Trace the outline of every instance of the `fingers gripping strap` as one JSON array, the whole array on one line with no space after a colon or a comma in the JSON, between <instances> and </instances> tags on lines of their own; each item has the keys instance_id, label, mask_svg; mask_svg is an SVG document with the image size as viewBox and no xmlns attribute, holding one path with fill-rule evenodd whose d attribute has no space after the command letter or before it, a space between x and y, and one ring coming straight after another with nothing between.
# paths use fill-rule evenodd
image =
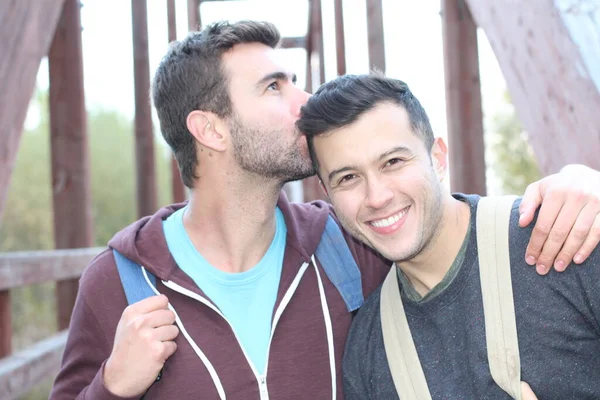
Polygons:
<instances>
[{"instance_id":1,"label":"fingers gripping strap","mask_svg":"<svg viewBox=\"0 0 600 400\"><path fill-rule=\"evenodd\" d=\"M384 345L390 370L396 390L401 400L432 400L412 337L403 306L396 274L396 268L395 264L388 274L382 286L380 311Z\"/></svg>"},{"instance_id":2,"label":"fingers gripping strap","mask_svg":"<svg viewBox=\"0 0 600 400\"><path fill-rule=\"evenodd\" d=\"M515 196L481 198L478 204L476 221L481 285L483 301L488 359L491 374L494 380L501 388L515 399L521 399L520 373L520 363L511 276L509 249L509 224L511 211Z\"/></svg>"}]
</instances>

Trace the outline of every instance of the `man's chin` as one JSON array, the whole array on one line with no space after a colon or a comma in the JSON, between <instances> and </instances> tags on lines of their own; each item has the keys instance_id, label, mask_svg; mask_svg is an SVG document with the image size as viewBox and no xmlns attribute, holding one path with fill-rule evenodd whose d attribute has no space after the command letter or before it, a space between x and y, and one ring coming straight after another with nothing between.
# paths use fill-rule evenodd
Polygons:
<instances>
[{"instance_id":1,"label":"man's chin","mask_svg":"<svg viewBox=\"0 0 600 400\"><path fill-rule=\"evenodd\" d=\"M376 241L373 241L370 245L373 249L387 259L394 262L404 262L412 260L419 253L415 249L416 246L412 245L408 245L405 240L397 245L390 243L383 244Z\"/></svg>"}]
</instances>

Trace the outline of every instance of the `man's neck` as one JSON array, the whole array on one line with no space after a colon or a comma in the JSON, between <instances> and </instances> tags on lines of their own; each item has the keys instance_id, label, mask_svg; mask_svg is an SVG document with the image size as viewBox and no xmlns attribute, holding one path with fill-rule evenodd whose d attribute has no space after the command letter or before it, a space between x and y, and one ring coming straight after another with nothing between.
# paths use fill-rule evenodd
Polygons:
<instances>
[{"instance_id":1,"label":"man's neck","mask_svg":"<svg viewBox=\"0 0 600 400\"><path fill-rule=\"evenodd\" d=\"M458 254L463 243L470 223L470 208L467 203L457 200L449 195L444 204L444 210L440 224L441 228L424 249L415 257L409 261L397 262L396 265L402 270L418 293L423 297L443 280Z\"/></svg>"},{"instance_id":2,"label":"man's neck","mask_svg":"<svg viewBox=\"0 0 600 400\"><path fill-rule=\"evenodd\" d=\"M235 176L224 174L211 180L205 175L199 180L191 193L189 206L184 216L184 226L194 246L210 264L223 271L233 273L247 271L260 261L268 249L273 239L276 227L275 210L282 184L254 176Z\"/></svg>"}]
</instances>

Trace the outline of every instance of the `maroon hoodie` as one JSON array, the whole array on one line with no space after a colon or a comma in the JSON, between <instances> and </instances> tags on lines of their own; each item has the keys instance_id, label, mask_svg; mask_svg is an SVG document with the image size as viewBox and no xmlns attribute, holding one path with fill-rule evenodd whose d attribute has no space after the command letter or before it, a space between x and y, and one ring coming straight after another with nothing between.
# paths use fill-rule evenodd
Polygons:
<instances>
[{"instance_id":1,"label":"maroon hoodie","mask_svg":"<svg viewBox=\"0 0 600 400\"><path fill-rule=\"evenodd\" d=\"M286 247L274 314L275 328L272 336L265 376L255 376L229 324L220 314L203 302L209 299L176 264L168 249L163 232L162 221L183 205L175 205L161 209L155 215L141 219L119 232L108 245L156 275L158 291L166 295L179 316L191 339L204 354L216 372L212 377L207 367L181 332L176 339L177 351L166 361L161 380L152 385L144 399L221 399L217 389L219 382L227 399L330 399L335 384L338 399L342 399L341 372L342 355L351 319L343 300L318 263L316 267L310 259L317 247L328 216L334 210L324 202L305 204L289 203L283 193L278 202L287 226ZM127 303L119 278L112 252L108 249L95 258L82 275L61 368L49 399L120 399L107 391L103 384L103 367L111 352L117 324ZM371 250L345 233L349 245L361 269L364 295L368 295L382 282L389 269L389 263L378 256ZM331 319L332 335L328 341L326 322ZM320 294L317 267L322 281L324 297ZM329 310L329 319L323 311L324 303ZM332 383L332 359L336 377Z\"/></svg>"}]
</instances>

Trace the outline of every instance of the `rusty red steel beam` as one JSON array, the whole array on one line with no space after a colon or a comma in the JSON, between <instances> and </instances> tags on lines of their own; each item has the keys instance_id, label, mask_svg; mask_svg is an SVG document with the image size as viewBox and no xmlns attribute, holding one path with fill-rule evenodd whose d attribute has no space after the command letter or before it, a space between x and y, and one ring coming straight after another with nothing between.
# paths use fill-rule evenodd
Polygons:
<instances>
[{"instance_id":1,"label":"rusty red steel beam","mask_svg":"<svg viewBox=\"0 0 600 400\"><path fill-rule=\"evenodd\" d=\"M313 0L308 0L308 18L306 38L305 46L306 52L306 72L305 91L312 94L312 66L313 38L312 40L313 32L313 20L312 16L313 12Z\"/></svg>"},{"instance_id":2,"label":"rusty red steel beam","mask_svg":"<svg viewBox=\"0 0 600 400\"><path fill-rule=\"evenodd\" d=\"M80 2L76 0L65 0L49 52L49 94L51 149L52 191L54 218L54 242L57 249L90 247L93 242L93 223L91 202L87 118L83 82L83 69L80 14ZM56 286L59 330L68 327L78 288L78 279L69 279L56 282Z\"/></svg>"},{"instance_id":3,"label":"rusty red steel beam","mask_svg":"<svg viewBox=\"0 0 600 400\"><path fill-rule=\"evenodd\" d=\"M322 15L321 0L309 0L309 25L306 44L308 61L307 68L310 63L310 70L307 70L307 75L311 77L307 81L307 91L312 93L313 82L315 78L312 73L312 70L314 58L313 57L315 53L317 54L319 70L319 74L317 79L318 86L324 83L325 79L324 56L323 30L322 21Z\"/></svg>"},{"instance_id":4,"label":"rusty red steel beam","mask_svg":"<svg viewBox=\"0 0 600 400\"><path fill-rule=\"evenodd\" d=\"M344 22L343 13L343 0L335 0L334 6L335 20L336 51L337 71L337 75L340 76L346 74L345 44Z\"/></svg>"},{"instance_id":5,"label":"rusty red steel beam","mask_svg":"<svg viewBox=\"0 0 600 400\"><path fill-rule=\"evenodd\" d=\"M89 263L105 248L101 247L40 251L35 251L0 253L0 291L10 289L60 280L77 279Z\"/></svg>"},{"instance_id":6,"label":"rusty red steel beam","mask_svg":"<svg viewBox=\"0 0 600 400\"><path fill-rule=\"evenodd\" d=\"M312 79L313 81L312 74L312 63L311 54L309 53L307 54L306 65L306 76L305 91L308 93L312 93Z\"/></svg>"},{"instance_id":7,"label":"rusty red steel beam","mask_svg":"<svg viewBox=\"0 0 600 400\"><path fill-rule=\"evenodd\" d=\"M462 0L442 0L442 22L445 76L446 96L446 108L449 150L450 174L450 186L452 191L485 195L486 191L482 106L477 41L477 28L469 11L464 5Z\"/></svg>"},{"instance_id":8,"label":"rusty red steel beam","mask_svg":"<svg viewBox=\"0 0 600 400\"><path fill-rule=\"evenodd\" d=\"M173 203L179 203L184 201L186 197L185 187L182 180L176 159L172 155L171 160L171 174L172 196ZM176 28L176 15L175 0L167 0L167 13L168 35L168 42L170 43L176 41L177 37Z\"/></svg>"},{"instance_id":9,"label":"rusty red steel beam","mask_svg":"<svg viewBox=\"0 0 600 400\"><path fill-rule=\"evenodd\" d=\"M600 81L598 74L600 63L593 45L598 46L598 22L594 20L592 2L557 2L553 0L535 0L519 2L517 7L514 0L484 1L466 0L478 26L484 30L501 68L518 115L528 135L543 174L556 173L565 163L583 163L598 169L600 165Z\"/></svg>"},{"instance_id":10,"label":"rusty red steel beam","mask_svg":"<svg viewBox=\"0 0 600 400\"><path fill-rule=\"evenodd\" d=\"M321 0L310 0L309 5L309 27L307 43L307 78L306 82L307 86L306 91L312 93L313 79L318 79L318 85L323 84L325 79L324 66L324 57L323 34L322 19ZM327 199L323 191L322 191L317 177L314 176L303 180L303 185L304 201L311 201L319 199ZM312 55L315 51L318 55L319 67L319 72L318 77L314 77L312 73Z\"/></svg>"},{"instance_id":11,"label":"rusty red steel beam","mask_svg":"<svg viewBox=\"0 0 600 400\"><path fill-rule=\"evenodd\" d=\"M383 13L382 0L366 0L367 14L368 47L369 61L369 66L371 70L376 69L384 73L386 69L385 54L385 47L383 21Z\"/></svg>"},{"instance_id":12,"label":"rusty red steel beam","mask_svg":"<svg viewBox=\"0 0 600 400\"><path fill-rule=\"evenodd\" d=\"M3 50L3 55L0 59L0 91L3 95L0 101L0 224L9 188L10 181L28 107L35 85L37 74L41 60L46 54L62 8L62 1L34 1L28 0L22 1L12 0L0 3L0 46ZM9 291L0 291L0 357L10 354L12 346L12 323L10 295Z\"/></svg>"},{"instance_id":13,"label":"rusty red steel beam","mask_svg":"<svg viewBox=\"0 0 600 400\"><path fill-rule=\"evenodd\" d=\"M135 121L136 174L137 202L138 217L154 214L157 207L156 171L154 152L154 143L151 108L149 96L150 84L148 39L147 0L132 0L132 29L134 64Z\"/></svg>"},{"instance_id":14,"label":"rusty red steel beam","mask_svg":"<svg viewBox=\"0 0 600 400\"><path fill-rule=\"evenodd\" d=\"M6 200L12 173L29 104L35 87L36 79L41 60L46 55L61 12L63 0L5 0L0 3L0 46L2 53L0 60L0 92L2 96L0 100L0 224Z\"/></svg>"},{"instance_id":15,"label":"rusty red steel beam","mask_svg":"<svg viewBox=\"0 0 600 400\"><path fill-rule=\"evenodd\" d=\"M201 28L200 10L199 12L200 4L201 0L188 0L187 3L188 28L189 31L199 31Z\"/></svg>"},{"instance_id":16,"label":"rusty red steel beam","mask_svg":"<svg viewBox=\"0 0 600 400\"><path fill-rule=\"evenodd\" d=\"M12 351L12 316L10 296L10 290L0 290L0 359L9 355Z\"/></svg>"},{"instance_id":17,"label":"rusty red steel beam","mask_svg":"<svg viewBox=\"0 0 600 400\"><path fill-rule=\"evenodd\" d=\"M321 0L314 0L315 2L314 14L315 18L315 27L313 39L316 41L313 47L316 47L318 53L319 63L319 86L325 82L325 67L324 44L323 26L322 9L322 5Z\"/></svg>"},{"instance_id":18,"label":"rusty red steel beam","mask_svg":"<svg viewBox=\"0 0 600 400\"><path fill-rule=\"evenodd\" d=\"M283 37L281 40L280 47L285 49L292 48L306 48L306 37L302 36L300 37Z\"/></svg>"},{"instance_id":19,"label":"rusty red steel beam","mask_svg":"<svg viewBox=\"0 0 600 400\"><path fill-rule=\"evenodd\" d=\"M13 400L19 398L27 393L46 378L55 374L59 370L62 355L67 339L67 331L63 331L39 342L26 349L6 358L0 359L0 399L7 400Z\"/></svg>"},{"instance_id":20,"label":"rusty red steel beam","mask_svg":"<svg viewBox=\"0 0 600 400\"><path fill-rule=\"evenodd\" d=\"M176 40L176 15L175 0L167 0L167 10L168 32L168 42L170 43Z\"/></svg>"}]
</instances>

